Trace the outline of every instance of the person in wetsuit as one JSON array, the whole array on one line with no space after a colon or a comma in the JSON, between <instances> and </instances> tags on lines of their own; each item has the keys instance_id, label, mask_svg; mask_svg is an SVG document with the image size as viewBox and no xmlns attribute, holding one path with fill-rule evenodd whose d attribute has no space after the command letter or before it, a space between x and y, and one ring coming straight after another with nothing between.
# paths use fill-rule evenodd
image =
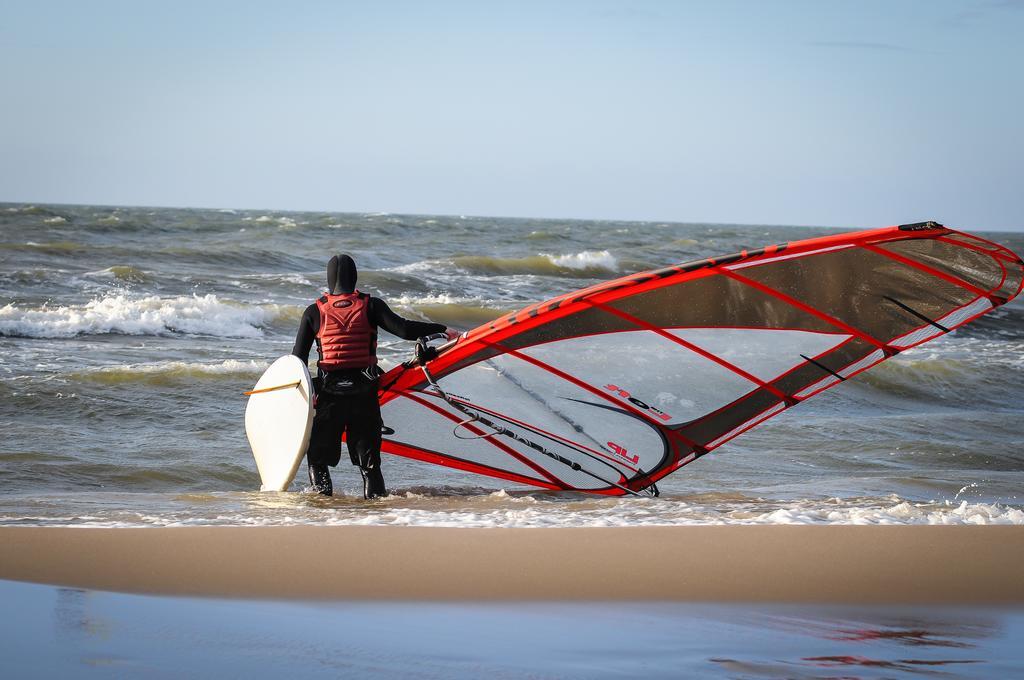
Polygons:
<instances>
[{"instance_id":1,"label":"person in wetsuit","mask_svg":"<svg viewBox=\"0 0 1024 680\"><path fill-rule=\"evenodd\" d=\"M319 357L317 365L315 412L310 442L306 455L310 483L317 493L331 497L333 490L330 469L340 462L342 434L346 435L347 447L352 464L360 469L364 484L364 497L368 499L387 495L380 462L381 432L382 423L378 399L377 330L381 328L405 340L413 340L426 335L446 333L451 340L459 335L440 324L407 320L394 313L383 300L356 290L357 269L354 261L347 253L331 257L327 269L328 291L305 309L291 354L307 363L311 346L315 341Z\"/></svg>"}]
</instances>

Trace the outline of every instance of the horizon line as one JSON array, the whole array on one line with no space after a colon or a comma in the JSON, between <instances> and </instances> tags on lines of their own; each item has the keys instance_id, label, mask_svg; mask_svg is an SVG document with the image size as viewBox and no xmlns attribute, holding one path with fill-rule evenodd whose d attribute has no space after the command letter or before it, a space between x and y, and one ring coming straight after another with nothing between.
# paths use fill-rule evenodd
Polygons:
<instances>
[{"instance_id":1,"label":"horizon line","mask_svg":"<svg viewBox=\"0 0 1024 680\"><path fill-rule=\"evenodd\" d=\"M698 220L694 221L651 219L634 219L583 217L551 217L524 215L490 215L455 213L438 213L400 212L377 210L364 211L301 209L261 207L252 208L169 205L152 205L113 203L85 203L38 201L16 201L0 200L0 205L89 207L114 208L195 210L200 211L238 211L255 212L264 211L284 213L322 213L356 215L387 215L425 217L453 217L465 219L481 219L485 218L583 222L617 222L651 224L667 224L760 227L787 227L813 229L854 229L879 228L899 225L895 224L871 225L845 225L758 223ZM980 231L1007 233L1020 233L1020 229L980 228ZM917 220L921 221L935 221L946 226L943 222L936 220Z\"/></svg>"}]
</instances>

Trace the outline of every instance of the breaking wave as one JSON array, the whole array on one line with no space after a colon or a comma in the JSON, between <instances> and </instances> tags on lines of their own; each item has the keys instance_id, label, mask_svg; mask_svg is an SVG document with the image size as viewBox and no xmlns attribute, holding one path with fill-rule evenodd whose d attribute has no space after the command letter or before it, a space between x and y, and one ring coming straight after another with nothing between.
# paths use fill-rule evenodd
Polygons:
<instances>
[{"instance_id":1,"label":"breaking wave","mask_svg":"<svg viewBox=\"0 0 1024 680\"><path fill-rule=\"evenodd\" d=\"M520 258L508 258L474 255L455 257L452 261L455 265L471 273L488 274L528 274L576 277L587 277L607 275L618 270L618 261L608 250L602 251L584 251L577 253L557 255L541 253L537 255Z\"/></svg>"},{"instance_id":2,"label":"breaking wave","mask_svg":"<svg viewBox=\"0 0 1024 680\"><path fill-rule=\"evenodd\" d=\"M490 302L474 298L458 297L442 293L417 296L402 295L391 299L390 303L402 311L408 310L431 321L461 328L471 327L491 321L510 311Z\"/></svg>"},{"instance_id":3,"label":"breaking wave","mask_svg":"<svg viewBox=\"0 0 1024 680\"><path fill-rule=\"evenodd\" d=\"M106 366L93 370L74 373L68 377L77 380L84 380L103 384L142 383L152 385L162 385L197 379L222 378L230 379L257 376L269 366L268 362L254 361L225 360L217 363L199 363L176 361Z\"/></svg>"},{"instance_id":4,"label":"breaking wave","mask_svg":"<svg viewBox=\"0 0 1024 680\"><path fill-rule=\"evenodd\" d=\"M10 303L0 308L0 336L50 338L67 338L84 335L120 334L127 335L153 335L186 334L228 337L257 337L263 334L263 327L287 310L279 305L246 305L222 301L212 294L164 298L153 296L135 298L121 293L96 299L82 305L25 309Z\"/></svg>"},{"instance_id":5,"label":"breaking wave","mask_svg":"<svg viewBox=\"0 0 1024 680\"><path fill-rule=\"evenodd\" d=\"M294 218L286 216L280 216L262 215L258 217L247 216L242 218L242 222L251 222L259 224L275 224L284 229L293 229L300 225Z\"/></svg>"},{"instance_id":6,"label":"breaking wave","mask_svg":"<svg viewBox=\"0 0 1024 680\"><path fill-rule=\"evenodd\" d=\"M304 493L268 494L217 492L180 496L160 510L124 508L124 496L117 496L107 508L91 507L89 513L70 517L59 508L26 514L24 509L0 510L0 524L128 527L159 526L261 526L290 525L451 527L458 528L519 528L774 525L1024 525L1024 510L999 504L939 502L915 503L895 498L890 499L777 501L754 499L739 503L689 502L679 499L557 499L538 494L514 495L502 490L491 493L481 490L468 496L448 487L431 491L420 488L397 490L385 499L366 504L359 496L340 493L327 500ZM134 487L150 489L172 486L179 489L193 479L160 478L151 471L139 470L130 481ZM243 466L204 469L237 486L252 485L252 473Z\"/></svg>"},{"instance_id":7,"label":"breaking wave","mask_svg":"<svg viewBox=\"0 0 1024 680\"><path fill-rule=\"evenodd\" d=\"M1024 343L1017 341L995 341L955 336L937 340L931 344L911 350L857 377L857 383L893 396L921 401L969 404L990 403L1006 406L1016 402L1016 384L1010 377L1024 375Z\"/></svg>"},{"instance_id":8,"label":"breaking wave","mask_svg":"<svg viewBox=\"0 0 1024 680\"><path fill-rule=\"evenodd\" d=\"M577 270L586 270L593 269L613 271L619 266L616 258L607 250L601 251L583 251L578 253L561 255L542 255L559 267Z\"/></svg>"},{"instance_id":9,"label":"breaking wave","mask_svg":"<svg viewBox=\"0 0 1024 680\"><path fill-rule=\"evenodd\" d=\"M130 265L116 265L96 272L91 272L86 275L90 275L105 278L110 278L127 283L143 283L151 281L151 276L141 269Z\"/></svg>"}]
</instances>

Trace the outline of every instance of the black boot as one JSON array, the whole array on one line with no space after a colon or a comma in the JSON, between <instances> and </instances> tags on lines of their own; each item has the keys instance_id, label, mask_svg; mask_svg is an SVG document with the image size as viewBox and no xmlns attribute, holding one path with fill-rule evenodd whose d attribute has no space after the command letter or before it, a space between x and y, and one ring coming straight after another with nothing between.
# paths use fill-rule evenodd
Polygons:
<instances>
[{"instance_id":1,"label":"black boot","mask_svg":"<svg viewBox=\"0 0 1024 680\"><path fill-rule=\"evenodd\" d=\"M311 464L307 466L311 486L314 492L318 493L325 496L332 496L333 490L329 467L325 465L315 465Z\"/></svg>"},{"instance_id":2,"label":"black boot","mask_svg":"<svg viewBox=\"0 0 1024 680\"><path fill-rule=\"evenodd\" d=\"M363 478L364 488L364 499L373 499L383 497L388 494L383 477L382 473L379 467L368 468L370 469L359 468Z\"/></svg>"}]
</instances>

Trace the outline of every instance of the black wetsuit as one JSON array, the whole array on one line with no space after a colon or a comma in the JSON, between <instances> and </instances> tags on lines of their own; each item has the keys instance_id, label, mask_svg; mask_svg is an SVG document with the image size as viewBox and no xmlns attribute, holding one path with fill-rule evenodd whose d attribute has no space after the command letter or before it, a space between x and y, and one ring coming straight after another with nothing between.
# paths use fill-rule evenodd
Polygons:
<instances>
[{"instance_id":1,"label":"black wetsuit","mask_svg":"<svg viewBox=\"0 0 1024 680\"><path fill-rule=\"evenodd\" d=\"M380 409L377 396L378 380L359 369L345 369L326 373L318 368L316 408L310 443L307 452L307 463L311 466L336 466L340 460L342 435L347 433L347 444L351 462L364 471L380 469L381 422ZM406 340L415 340L420 337L446 331L446 325L405 319L393 312L383 300L371 296L368 305L368 318L372 325ZM292 353L304 362L308 362L309 352L315 340L319 346L320 313L315 302L306 308L301 320Z\"/></svg>"}]
</instances>

